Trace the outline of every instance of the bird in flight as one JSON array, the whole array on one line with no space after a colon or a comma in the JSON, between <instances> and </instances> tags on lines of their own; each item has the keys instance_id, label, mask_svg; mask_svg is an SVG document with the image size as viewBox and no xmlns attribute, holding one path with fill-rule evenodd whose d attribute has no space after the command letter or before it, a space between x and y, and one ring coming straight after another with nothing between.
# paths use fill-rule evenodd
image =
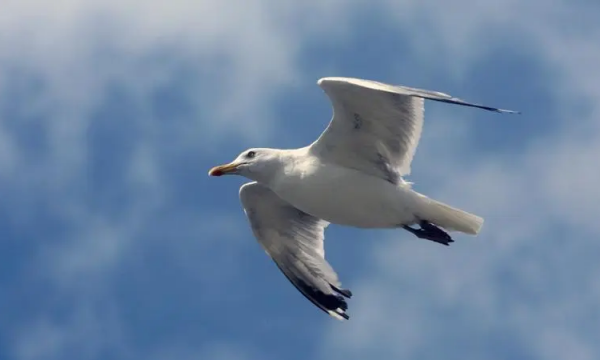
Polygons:
<instances>
[{"instance_id":1,"label":"bird in flight","mask_svg":"<svg viewBox=\"0 0 600 360\"><path fill-rule=\"evenodd\" d=\"M478 108L501 113L513 113L517 112L467 102L444 93L353 78L327 77L319 80L318 84L330 99L333 109L333 116L328 126L318 139L308 146L296 149L253 148L243 152L229 164L213 167L208 174L212 176L236 174L252 180L241 187L239 193L242 205L253 232L261 246L291 283L316 306L335 318L349 320L347 300L353 295L350 290L342 288L337 274L325 258L324 243L324 230L330 223L361 228L401 228L423 239L446 245L454 242L448 232L454 231L472 235L478 234L484 221L481 217L437 201L415 191L403 177L410 173L411 162L421 135L424 118L424 100L430 100Z\"/></svg>"}]
</instances>

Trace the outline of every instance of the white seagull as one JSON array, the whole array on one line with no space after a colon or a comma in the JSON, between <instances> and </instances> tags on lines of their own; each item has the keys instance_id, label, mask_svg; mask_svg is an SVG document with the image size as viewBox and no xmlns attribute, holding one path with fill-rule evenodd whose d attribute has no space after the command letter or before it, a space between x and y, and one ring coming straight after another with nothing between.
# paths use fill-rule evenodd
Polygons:
<instances>
[{"instance_id":1,"label":"white seagull","mask_svg":"<svg viewBox=\"0 0 600 360\"><path fill-rule=\"evenodd\" d=\"M255 148L244 151L231 163L212 168L208 174L212 176L235 174L254 180L240 187L240 198L254 235L262 247L292 284L307 298L326 313L340 320L348 319L346 298L353 296L349 290L343 289L337 275L324 256L324 230L331 223L361 228L403 228L420 238L447 245L454 241L446 231L456 231L472 235L477 235L483 225L483 218L439 202L413 190L411 184L402 178L410 173L410 167L422 130L424 115L424 99L468 106L503 113L517 112L470 103L443 93L353 78L327 77L319 80L318 84L328 96L333 106L333 117L326 129L313 144L299 149L281 149Z\"/></svg>"}]
</instances>

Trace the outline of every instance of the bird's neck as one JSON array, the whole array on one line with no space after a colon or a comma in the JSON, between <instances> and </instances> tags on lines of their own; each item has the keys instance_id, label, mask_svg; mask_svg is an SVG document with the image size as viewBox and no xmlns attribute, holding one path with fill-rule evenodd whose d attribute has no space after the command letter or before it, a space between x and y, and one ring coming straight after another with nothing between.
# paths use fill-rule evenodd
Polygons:
<instances>
[{"instance_id":1,"label":"bird's neck","mask_svg":"<svg viewBox=\"0 0 600 360\"><path fill-rule=\"evenodd\" d=\"M296 171L300 162L304 159L302 149L291 149L289 150L278 150L276 154L270 158L268 162L263 167L255 180L264 184L272 188L282 178L290 175Z\"/></svg>"}]
</instances>

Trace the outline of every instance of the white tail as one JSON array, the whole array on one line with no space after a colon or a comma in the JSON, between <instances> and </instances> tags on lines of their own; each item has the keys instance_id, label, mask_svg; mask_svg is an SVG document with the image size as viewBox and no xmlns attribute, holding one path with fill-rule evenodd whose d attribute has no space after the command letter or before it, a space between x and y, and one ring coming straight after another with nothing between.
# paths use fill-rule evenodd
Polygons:
<instances>
[{"instance_id":1,"label":"white tail","mask_svg":"<svg viewBox=\"0 0 600 360\"><path fill-rule=\"evenodd\" d=\"M478 234L483 224L484 219L478 216L450 206L427 197L419 193L423 197L418 215L422 220L426 220L434 224L447 230L463 232L464 233L474 235Z\"/></svg>"}]
</instances>

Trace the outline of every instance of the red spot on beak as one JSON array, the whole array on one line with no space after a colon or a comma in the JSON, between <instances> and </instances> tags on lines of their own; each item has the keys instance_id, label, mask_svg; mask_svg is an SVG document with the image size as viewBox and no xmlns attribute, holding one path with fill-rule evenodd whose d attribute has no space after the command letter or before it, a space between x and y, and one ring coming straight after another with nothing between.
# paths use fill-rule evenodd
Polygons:
<instances>
[{"instance_id":1,"label":"red spot on beak","mask_svg":"<svg viewBox=\"0 0 600 360\"><path fill-rule=\"evenodd\" d=\"M223 172L218 168L212 168L209 172L209 176L222 176L223 174Z\"/></svg>"},{"instance_id":2,"label":"red spot on beak","mask_svg":"<svg viewBox=\"0 0 600 360\"><path fill-rule=\"evenodd\" d=\"M235 173L238 165L236 164L230 163L232 164L227 164L214 167L208 172L209 176L220 176L225 175L229 173Z\"/></svg>"}]
</instances>

